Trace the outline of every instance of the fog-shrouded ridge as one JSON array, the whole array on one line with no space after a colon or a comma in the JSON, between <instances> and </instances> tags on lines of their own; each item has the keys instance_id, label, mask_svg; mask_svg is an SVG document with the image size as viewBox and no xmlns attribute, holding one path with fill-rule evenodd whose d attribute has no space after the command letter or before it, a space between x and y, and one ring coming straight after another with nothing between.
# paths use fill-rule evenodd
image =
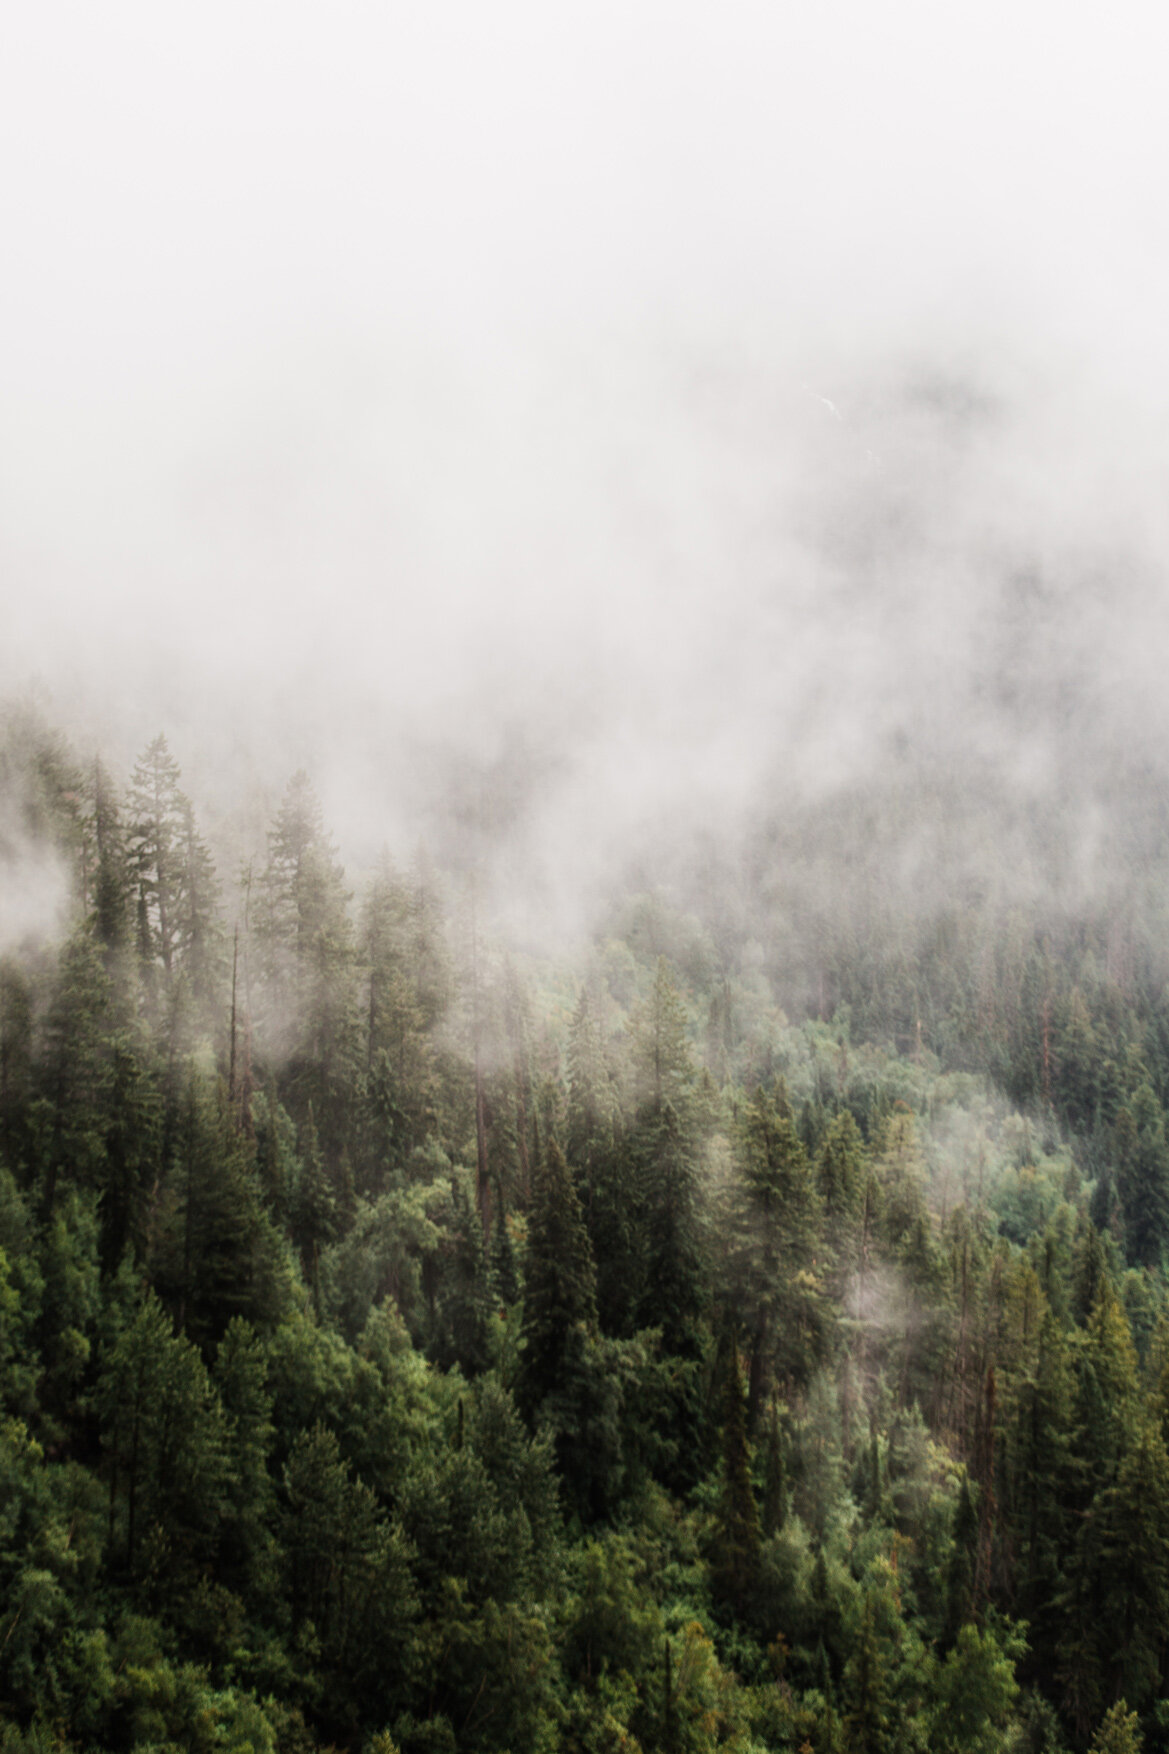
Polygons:
<instances>
[{"instance_id":1,"label":"fog-shrouded ridge","mask_svg":"<svg viewBox=\"0 0 1169 1754\"><path fill-rule=\"evenodd\" d=\"M40 673L54 713L125 764L165 725L196 795L229 815L257 785L273 796L294 766L311 769L347 856L359 866L424 836L446 859L492 864L518 913L569 917L626 864L661 881L699 836L728 851L810 811L844 811L845 833L897 844L895 867L928 898L941 866L1002 876L1004 838L1022 836L1010 876L1023 899L1048 886L1104 884L1117 854L1117 809L1135 824L1156 807L1162 781L1164 605L1154 488L1137 466L1121 485L1127 510L1104 497L1085 427L1057 421L1058 388L899 359L832 398L754 360L659 354L545 359L555 396L507 378L503 414L475 371L405 411L389 395L323 378L275 437L225 437L229 458L192 466L176 527L155 557L160 585L127 582L121 607L91 598L48 638L35 599L19 612L7 683ZM403 479L443 480L441 504L409 493ZM1034 869L1036 817L1043 816L1050 859ZM430 457L407 442L430 430Z\"/></svg>"},{"instance_id":2,"label":"fog-shrouded ridge","mask_svg":"<svg viewBox=\"0 0 1169 1754\"><path fill-rule=\"evenodd\" d=\"M1038 7L1025 21L998 11L949 28L917 6L839 7L802 24L739 5L715 28L699 9L593 9L555 23L516 3L484 22L457 5L391 23L356 5L327 33L304 10L209 12L194 32L126 3L96 23L69 4L22 23L3 88L10 167L2 188L16 267L0 293L8 382L0 429L4 691L38 690L51 717L123 768L161 728L225 846L246 842L294 768L309 768L351 870L425 838L447 863L479 863L515 928L537 938L588 922L614 878L762 895L788 870L787 906L894 889L923 912L1004 886L1021 900L1107 898L1160 850L1164 789L1167 514L1161 240L1148 219L1159 112L1135 13L1101 45L1083 25Z\"/></svg>"}]
</instances>

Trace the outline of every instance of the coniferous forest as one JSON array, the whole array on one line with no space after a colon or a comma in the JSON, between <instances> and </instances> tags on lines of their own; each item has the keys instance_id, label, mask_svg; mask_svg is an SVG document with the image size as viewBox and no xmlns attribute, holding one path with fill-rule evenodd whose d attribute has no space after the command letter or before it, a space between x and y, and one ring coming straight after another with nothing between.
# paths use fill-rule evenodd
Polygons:
<instances>
[{"instance_id":1,"label":"coniferous forest","mask_svg":"<svg viewBox=\"0 0 1169 1754\"><path fill-rule=\"evenodd\" d=\"M804 1754L1116 1754L1169 1749L1169 998L1157 885L1045 910L1010 886L952 893L918 915L893 885L866 912L825 898L801 831L846 859L876 843L856 811L755 845L753 870L773 872L765 907L716 910L668 889L621 888L585 950L561 961L515 950L492 926L474 872L417 855L350 879L308 778L291 777L252 860L229 870L205 834L164 736L115 773L23 708L5 713L0 748L5 831L54 861L67 895L57 937L12 942L0 966L0 1740L1 1754L186 1749L201 1753L670 1754L789 1749Z\"/></svg>"}]
</instances>

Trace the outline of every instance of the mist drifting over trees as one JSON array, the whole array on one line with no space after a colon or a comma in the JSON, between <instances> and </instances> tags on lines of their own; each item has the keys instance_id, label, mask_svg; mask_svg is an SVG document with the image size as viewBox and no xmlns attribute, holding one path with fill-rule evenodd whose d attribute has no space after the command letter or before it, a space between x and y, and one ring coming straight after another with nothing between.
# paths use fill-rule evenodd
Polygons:
<instances>
[{"instance_id":1,"label":"mist drifting over trees","mask_svg":"<svg viewBox=\"0 0 1169 1754\"><path fill-rule=\"evenodd\" d=\"M0 1443L0 1739L5 1754L162 1748L429 1754L1162 1750L1169 1745L1169 1140L1167 281L1161 169L1169 153L1156 19L989 5L964 18L913 3L695 6L208 6L186 18L130 0L95 10L56 0L11 20L0 75Z\"/></svg>"}]
</instances>

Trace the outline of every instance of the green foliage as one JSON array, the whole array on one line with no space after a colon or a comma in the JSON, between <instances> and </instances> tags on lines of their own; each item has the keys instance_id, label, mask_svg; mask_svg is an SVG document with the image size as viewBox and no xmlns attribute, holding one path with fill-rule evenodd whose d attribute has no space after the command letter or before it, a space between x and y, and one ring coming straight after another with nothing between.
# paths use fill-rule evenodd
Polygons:
<instances>
[{"instance_id":1,"label":"green foliage","mask_svg":"<svg viewBox=\"0 0 1169 1754\"><path fill-rule=\"evenodd\" d=\"M999 1633L967 1623L961 1627L955 1644L939 1670L935 1685L936 1721L931 1746L952 1753L994 1754L1000 1749L1019 1690L1014 1664L1024 1649L1023 1639L1006 1628Z\"/></svg>"},{"instance_id":2,"label":"green foliage","mask_svg":"<svg viewBox=\"0 0 1169 1754\"><path fill-rule=\"evenodd\" d=\"M523 1326L518 1393L520 1404L531 1418L550 1397L563 1395L567 1379L580 1366L589 1338L596 1330L595 1271L588 1237L581 1214L579 1201L559 1145L551 1139L537 1176L530 1215L524 1278Z\"/></svg>"},{"instance_id":3,"label":"green foliage","mask_svg":"<svg viewBox=\"0 0 1169 1754\"><path fill-rule=\"evenodd\" d=\"M292 1624L297 1646L316 1674L326 1708L342 1722L371 1713L385 1717L407 1667L417 1603L410 1567L410 1550L400 1531L391 1525L372 1491L349 1471L333 1433L318 1425L299 1434L283 1472L284 1536Z\"/></svg>"},{"instance_id":4,"label":"green foliage","mask_svg":"<svg viewBox=\"0 0 1169 1754\"><path fill-rule=\"evenodd\" d=\"M1152 954L1113 958L1110 921L1037 922L976 907L884 943L887 897L862 933L810 905L748 945L649 896L620 909L586 976L508 953L475 918L473 964L456 980L440 882L421 856L407 877L381 866L356 911L308 781L291 782L245 900L229 1000L214 868L163 738L148 746L124 793L100 767L88 778L38 729L0 722L0 782L12 819L70 863L77 905L60 945L4 958L0 986L0 1754L170 1749L296 1754L343 1746L370 1754L910 1751L1112 1754L1163 1741L1169 1640L1169 1146L1169 1008ZM802 931L816 935L815 967L800 964Z\"/></svg>"},{"instance_id":5,"label":"green foliage","mask_svg":"<svg viewBox=\"0 0 1169 1754\"><path fill-rule=\"evenodd\" d=\"M186 1589L212 1553L232 1486L227 1423L221 1402L193 1345L172 1331L170 1319L152 1291L142 1294L125 1272L113 1285L114 1298L107 1313L96 1395L109 1495L110 1554L152 1602L179 1580Z\"/></svg>"},{"instance_id":6,"label":"green foliage","mask_svg":"<svg viewBox=\"0 0 1169 1754\"><path fill-rule=\"evenodd\" d=\"M266 1211L256 1170L254 1142L236 1128L222 1089L192 1073L176 1130L174 1168L155 1216L150 1260L156 1284L175 1310L180 1328L207 1353L218 1341L235 1315L265 1329L276 1326L288 1308L293 1294L293 1275L287 1243Z\"/></svg>"},{"instance_id":7,"label":"green foliage","mask_svg":"<svg viewBox=\"0 0 1169 1754\"><path fill-rule=\"evenodd\" d=\"M740 1181L730 1215L734 1240L729 1266L731 1292L751 1341L749 1423L776 1376L805 1384L826 1347L823 1287L816 1270L822 1227L821 1204L809 1161L782 1090L777 1101L759 1089L752 1095L740 1124L738 1146Z\"/></svg>"},{"instance_id":8,"label":"green foliage","mask_svg":"<svg viewBox=\"0 0 1169 1754\"><path fill-rule=\"evenodd\" d=\"M1089 1754L1142 1754L1143 1737L1140 1731L1138 1714L1127 1710L1127 1702L1122 1698L1113 1705L1105 1715L1092 1742Z\"/></svg>"},{"instance_id":9,"label":"green foliage","mask_svg":"<svg viewBox=\"0 0 1169 1754\"><path fill-rule=\"evenodd\" d=\"M732 1342L727 1355L724 1393L722 1490L715 1522L713 1580L717 1594L741 1617L748 1613L758 1567L760 1536L759 1520L749 1468L745 1401L740 1375L737 1346Z\"/></svg>"},{"instance_id":10,"label":"green foliage","mask_svg":"<svg viewBox=\"0 0 1169 1754\"><path fill-rule=\"evenodd\" d=\"M1158 1265L1169 1241L1169 1143L1166 1139L1164 1113L1153 1091L1143 1083L1116 1116L1113 1126L1113 1154L1118 1189L1124 1214L1124 1231L1129 1260L1140 1266Z\"/></svg>"}]
</instances>

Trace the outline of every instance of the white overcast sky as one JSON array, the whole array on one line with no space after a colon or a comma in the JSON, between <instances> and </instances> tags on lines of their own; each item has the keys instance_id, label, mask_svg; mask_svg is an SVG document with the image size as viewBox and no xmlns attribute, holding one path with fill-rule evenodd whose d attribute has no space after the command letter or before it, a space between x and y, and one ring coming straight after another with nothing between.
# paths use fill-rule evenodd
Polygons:
<instances>
[{"instance_id":1,"label":"white overcast sky","mask_svg":"<svg viewBox=\"0 0 1169 1754\"><path fill-rule=\"evenodd\" d=\"M1169 118L1165 14L1152 4L912 3L908 0L609 4L204 0L199 6L44 1L8 9L0 75L0 690L40 682L60 719L106 732L122 758L164 727L189 772L239 753L280 774L307 760L350 829L379 772L386 823L407 816L400 750L442 740L491 760L516 735L561 760L557 835L589 813L637 821L651 796L748 792L770 758L815 723L817 773L843 770L905 700L904 669L949 688L981 626L989 556L1029 552L1055 568L1127 551L1136 618L1122 634L1098 604L1078 637L1109 664L1112 693L1157 709L1169 477ZM913 371L980 386L1005 409L991 437L947 452L927 417L906 417L894 386ZM892 560L882 567L873 532L889 526Z\"/></svg>"}]
</instances>

